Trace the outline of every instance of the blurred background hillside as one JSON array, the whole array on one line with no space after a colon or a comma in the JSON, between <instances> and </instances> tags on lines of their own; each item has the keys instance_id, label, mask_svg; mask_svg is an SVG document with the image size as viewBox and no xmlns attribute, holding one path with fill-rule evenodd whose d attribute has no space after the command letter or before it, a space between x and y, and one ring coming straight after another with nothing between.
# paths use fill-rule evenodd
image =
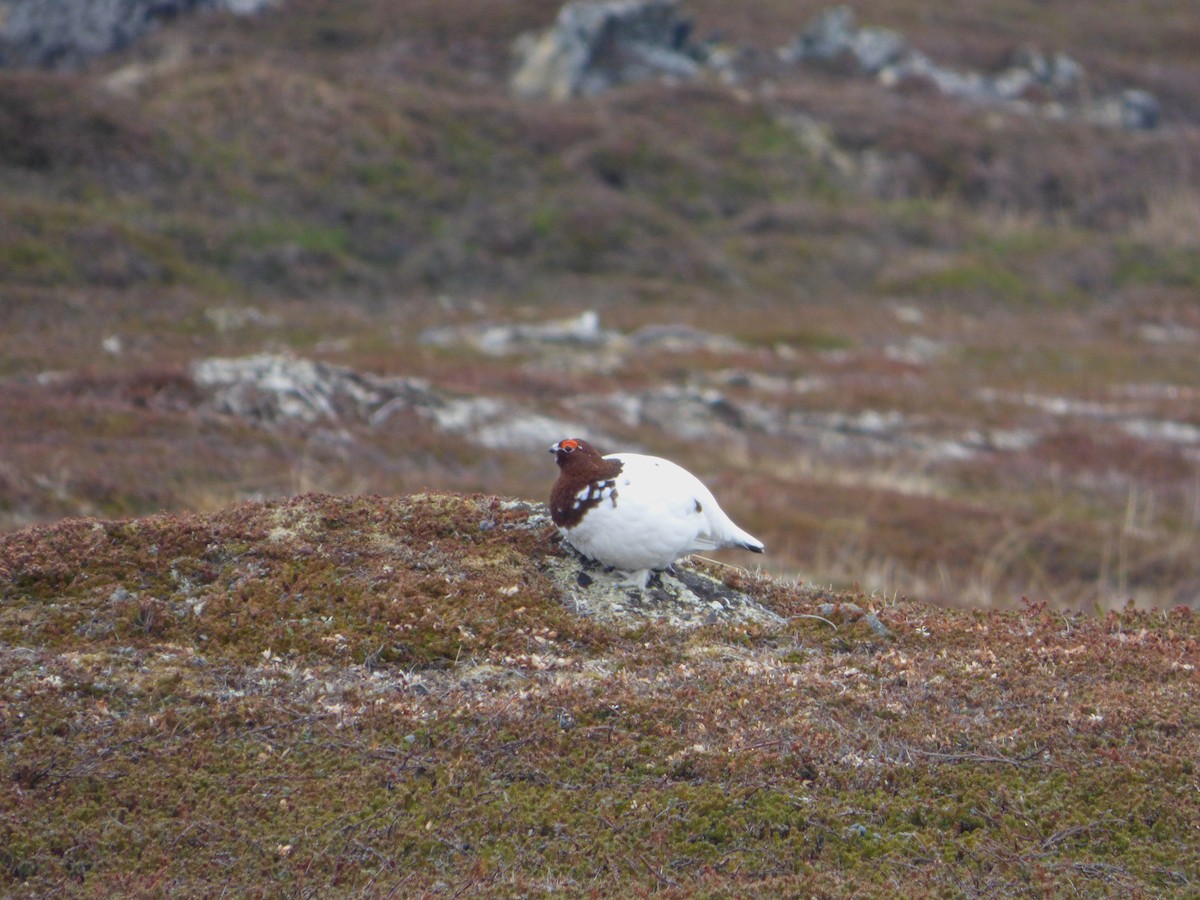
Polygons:
<instances>
[{"instance_id":1,"label":"blurred background hillside","mask_svg":"<svg viewBox=\"0 0 1200 900\"><path fill-rule=\"evenodd\" d=\"M311 0L127 3L115 24L57 13L62 4L0 4L0 526L9 529L68 515L126 516L310 491L396 494L438 488L544 499L556 471L545 447L568 433L675 458L706 480L732 516L768 544L767 569L786 577L958 605L1016 605L1022 596L1069 607L1200 604L1200 9L1190 2L862 1L845 13L805 0L628 2L568 8L540 0Z\"/></svg>"}]
</instances>

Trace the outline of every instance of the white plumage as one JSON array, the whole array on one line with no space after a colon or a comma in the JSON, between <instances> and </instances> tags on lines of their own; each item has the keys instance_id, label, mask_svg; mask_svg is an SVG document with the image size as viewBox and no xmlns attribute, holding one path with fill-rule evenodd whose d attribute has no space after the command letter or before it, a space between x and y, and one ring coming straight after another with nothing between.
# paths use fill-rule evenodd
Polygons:
<instances>
[{"instance_id":1,"label":"white plumage","mask_svg":"<svg viewBox=\"0 0 1200 900\"><path fill-rule=\"evenodd\" d=\"M652 570L667 569L677 558L693 552L735 547L762 553L764 544L734 523L701 481L680 466L662 458L633 453L618 453L602 457L585 442L572 439L553 445L562 473L552 496L552 513L566 540L587 557L631 574L626 583L644 588Z\"/></svg>"}]
</instances>

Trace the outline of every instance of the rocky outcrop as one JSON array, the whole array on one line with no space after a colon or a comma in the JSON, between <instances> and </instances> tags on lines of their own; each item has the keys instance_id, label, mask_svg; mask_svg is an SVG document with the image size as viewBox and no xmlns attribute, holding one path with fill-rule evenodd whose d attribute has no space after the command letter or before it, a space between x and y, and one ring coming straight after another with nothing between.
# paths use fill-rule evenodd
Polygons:
<instances>
[{"instance_id":1,"label":"rocky outcrop","mask_svg":"<svg viewBox=\"0 0 1200 900\"><path fill-rule=\"evenodd\" d=\"M1150 92L1138 89L1128 89L1111 96L1104 97L1087 105L1083 111L1083 117L1097 124L1123 128L1129 130L1146 130L1154 128L1160 123L1160 108L1157 98Z\"/></svg>"},{"instance_id":2,"label":"rocky outcrop","mask_svg":"<svg viewBox=\"0 0 1200 900\"><path fill-rule=\"evenodd\" d=\"M396 404L434 406L438 401L426 383L411 379L387 379L322 362L272 354L261 354L251 357L202 359L192 365L190 375L206 399L204 404L212 410L262 424L273 424L291 421L307 424L322 422L331 423L349 419L367 420Z\"/></svg>"},{"instance_id":3,"label":"rocky outcrop","mask_svg":"<svg viewBox=\"0 0 1200 900\"><path fill-rule=\"evenodd\" d=\"M1062 52L1048 56L1035 47L1019 47L1005 69L990 73L957 70L941 65L923 53L909 46L903 35L886 28L856 26L852 8L838 5L825 11L791 43L779 51L779 59L787 65L814 64L875 78L889 88L920 81L931 85L940 93L978 104L1003 105L1018 112L1037 112L1052 118L1080 118L1103 125L1135 130L1155 128L1159 119L1159 106L1152 93L1134 89L1095 98L1089 95L1086 73L1082 65Z\"/></svg>"},{"instance_id":4,"label":"rocky outcrop","mask_svg":"<svg viewBox=\"0 0 1200 900\"><path fill-rule=\"evenodd\" d=\"M813 62L831 65L847 63L868 74L877 74L887 66L894 64L910 52L906 40L898 32L881 28L854 28L854 12L849 6L840 6L825 11L789 45L779 50L779 57L784 63L792 64Z\"/></svg>"},{"instance_id":5,"label":"rocky outcrop","mask_svg":"<svg viewBox=\"0 0 1200 900\"><path fill-rule=\"evenodd\" d=\"M275 0L0 0L0 67L15 68L39 67L65 69L76 68L92 58L127 46L158 24L197 10L206 9L242 14L256 13L272 4Z\"/></svg>"},{"instance_id":6,"label":"rocky outcrop","mask_svg":"<svg viewBox=\"0 0 1200 900\"><path fill-rule=\"evenodd\" d=\"M322 362L272 353L238 358L207 358L192 364L189 374L199 393L202 410L232 416L262 427L274 428L292 425L332 427L357 426L378 429L394 417L408 413L448 434L470 434L473 441L491 449L525 449L542 446L558 436L588 432L579 423L550 418L504 400L485 396L455 396L435 388L422 379L381 377ZM591 428L597 439L608 437Z\"/></svg>"},{"instance_id":7,"label":"rocky outcrop","mask_svg":"<svg viewBox=\"0 0 1200 900\"><path fill-rule=\"evenodd\" d=\"M997 447L1003 439L971 434L928 434L926 421L892 412L865 411L855 415L803 410L793 399L807 387L788 382L774 389L768 378L737 370L680 385L665 385L644 390L580 395L563 399L567 417L552 416L499 396L455 394L421 379L379 376L323 362L283 355L263 354L248 357L203 359L193 364L188 372L198 394L200 410L234 417L263 428L314 427L334 430L379 429L407 415L445 434L469 435L472 441L489 449L526 451L565 435L586 434L603 448L630 444L613 436L631 430L668 428L676 440L743 449L753 437L786 438L815 452L844 458L877 459L908 453L930 460L960 460ZM650 326L628 336L602 329L592 312L581 317L537 326L520 326L523 352L569 346L573 365L590 370L606 368L633 353L669 353L701 348L710 353L738 349L738 342L682 327ZM753 386L777 399L730 398L726 386ZM468 344L485 332L440 335L449 345ZM492 324L486 334L506 327Z\"/></svg>"},{"instance_id":8,"label":"rocky outcrop","mask_svg":"<svg viewBox=\"0 0 1200 900\"><path fill-rule=\"evenodd\" d=\"M876 79L889 88L916 82L930 84L937 92L979 104L1001 106L1018 113L1035 113L1058 119L1080 119L1108 126L1140 131L1158 126L1160 116L1158 100L1146 90L1128 89L1113 94L1093 95L1083 65L1062 52L1047 55L1035 47L1018 47L1006 68L995 72L963 71L944 66L913 47L900 32L880 27L856 27L854 10L844 5L826 9L799 35L775 54L784 66L815 65ZM691 22L678 13L678 0L577 0L562 7L555 25L540 33L523 35L514 46L519 62L509 84L514 94L523 98L561 100L600 93L621 84L653 78L690 80L709 70L731 84L743 79L735 63L740 54L713 48L691 39Z\"/></svg>"},{"instance_id":9,"label":"rocky outcrop","mask_svg":"<svg viewBox=\"0 0 1200 900\"><path fill-rule=\"evenodd\" d=\"M693 79L700 73L702 53L690 40L691 22L677 13L678 0L608 0L604 2L571 2L562 8L554 26L539 34L523 34L514 48L520 62L510 81L512 91L523 98L562 100L575 96L599 93L616 85L651 78Z\"/></svg>"},{"instance_id":10,"label":"rocky outcrop","mask_svg":"<svg viewBox=\"0 0 1200 900\"><path fill-rule=\"evenodd\" d=\"M573 613L602 623L624 627L653 623L684 629L712 625L755 625L765 627L780 627L786 621L752 597L689 565L672 566L668 571L654 573L645 589L627 587L622 580L624 573L609 571L599 564L585 558L564 542L560 556L550 558L545 570L560 592L564 606Z\"/></svg>"}]
</instances>

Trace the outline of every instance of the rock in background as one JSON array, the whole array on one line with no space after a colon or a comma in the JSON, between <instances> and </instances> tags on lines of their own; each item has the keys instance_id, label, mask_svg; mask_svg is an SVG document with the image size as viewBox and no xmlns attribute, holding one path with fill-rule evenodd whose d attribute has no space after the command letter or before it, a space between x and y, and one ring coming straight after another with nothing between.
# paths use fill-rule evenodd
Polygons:
<instances>
[{"instance_id":1,"label":"rock in background","mask_svg":"<svg viewBox=\"0 0 1200 900\"><path fill-rule=\"evenodd\" d=\"M856 27L854 9L844 4L826 9L793 41L776 52L783 66L816 65L853 75L867 76L890 88L924 81L943 94L981 105L1002 106L1016 112L1039 113L1050 118L1076 118L1107 126L1139 131L1156 127L1160 117L1158 100L1146 90L1130 89L1111 94L1093 95L1083 66L1062 52L1048 56L1035 47L1017 47L1007 67L997 72L960 71L944 66L913 47L901 33L882 27ZM515 48L519 61L509 83L514 94L525 99L561 100L600 93L622 84L656 78L691 80L710 70L728 82L741 82L746 73L737 71L738 52L719 51L692 40L692 22L680 14L678 0L608 0L604 2L576 1L563 6L554 26L540 33L522 35Z\"/></svg>"},{"instance_id":2,"label":"rock in background","mask_svg":"<svg viewBox=\"0 0 1200 900\"><path fill-rule=\"evenodd\" d=\"M1160 108L1156 98L1146 90L1132 89L1097 97L1089 96L1086 72L1081 64L1061 52L1048 57L1035 47L1020 47L1014 53L1007 68L995 73L955 70L941 65L925 54L909 46L905 38L893 30L876 27L856 27L854 12L849 6L835 6L823 12L791 43L777 53L784 64L816 64L874 78L888 88L919 81L929 83L940 93L978 104L1002 105L1019 112L1038 112L1053 118L1081 118L1097 124L1140 131L1158 126ZM1049 96L1049 102L1035 102L1034 96Z\"/></svg>"},{"instance_id":3,"label":"rock in background","mask_svg":"<svg viewBox=\"0 0 1200 900\"><path fill-rule=\"evenodd\" d=\"M7 0L0 3L0 67L13 68L35 67L65 69L77 68L92 58L127 46L158 24L197 10L211 9L241 14L254 14L271 5L274 0Z\"/></svg>"},{"instance_id":4,"label":"rock in background","mask_svg":"<svg viewBox=\"0 0 1200 900\"><path fill-rule=\"evenodd\" d=\"M575 96L599 93L617 85L654 77L692 79L700 73L699 51L690 41L691 21L679 15L677 0L614 0L610 2L572 2L563 7L554 26L539 34L522 35L514 49L521 61L510 82L515 94L524 98L562 100Z\"/></svg>"}]
</instances>

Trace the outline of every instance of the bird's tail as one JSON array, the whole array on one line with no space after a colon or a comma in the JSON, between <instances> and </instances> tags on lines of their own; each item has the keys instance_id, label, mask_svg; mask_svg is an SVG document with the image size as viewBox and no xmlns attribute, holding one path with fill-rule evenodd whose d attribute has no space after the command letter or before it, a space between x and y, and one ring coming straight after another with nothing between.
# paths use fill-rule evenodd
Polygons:
<instances>
[{"instance_id":1,"label":"bird's tail","mask_svg":"<svg viewBox=\"0 0 1200 900\"><path fill-rule=\"evenodd\" d=\"M723 528L718 529L714 528L713 533L700 535L697 540L698 549L710 550L721 549L743 549L762 554L765 550L765 544L736 525L730 520L726 519Z\"/></svg>"},{"instance_id":2,"label":"bird's tail","mask_svg":"<svg viewBox=\"0 0 1200 900\"><path fill-rule=\"evenodd\" d=\"M737 534L731 546L757 553L763 553L765 550L765 545L759 540L743 530L738 529Z\"/></svg>"}]
</instances>

